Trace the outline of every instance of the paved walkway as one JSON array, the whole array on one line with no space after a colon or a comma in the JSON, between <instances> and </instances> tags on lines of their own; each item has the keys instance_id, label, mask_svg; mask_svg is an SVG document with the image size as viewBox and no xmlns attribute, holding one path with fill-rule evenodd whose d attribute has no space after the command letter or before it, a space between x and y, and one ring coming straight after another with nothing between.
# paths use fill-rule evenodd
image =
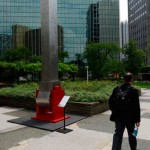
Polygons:
<instances>
[{"instance_id":1,"label":"paved walkway","mask_svg":"<svg viewBox=\"0 0 150 150\"><path fill-rule=\"evenodd\" d=\"M32 111L22 109L7 107L0 107L0 146L0 150L58 150L111 150L112 140L113 135L114 131L114 123L109 121L110 111L105 112L101 114L96 115L83 120L69 126L67 128L73 129L73 131L67 134L63 134L56 132L51 132L37 129L23 126L7 122L7 120L28 115L31 116L34 114ZM138 135L138 149L143 150L150 150L150 132L149 128L150 122L150 90L146 89L142 89L142 96L140 97L141 111L141 115L142 117ZM124 137L122 146L122 150L130 150L127 137L127 133L125 130Z\"/></svg>"}]
</instances>

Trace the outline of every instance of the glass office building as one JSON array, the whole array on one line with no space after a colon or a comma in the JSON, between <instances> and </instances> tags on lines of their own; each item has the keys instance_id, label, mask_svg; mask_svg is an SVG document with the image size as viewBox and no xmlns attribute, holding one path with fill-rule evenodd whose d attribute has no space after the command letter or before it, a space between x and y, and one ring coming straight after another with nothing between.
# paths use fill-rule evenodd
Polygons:
<instances>
[{"instance_id":1,"label":"glass office building","mask_svg":"<svg viewBox=\"0 0 150 150\"><path fill-rule=\"evenodd\" d=\"M144 50L147 50L150 43L150 0L128 0L128 4L129 12L128 11L129 19L129 39L131 40L135 40L137 43L137 47ZM150 52L148 52L147 57L147 63L150 64Z\"/></svg>"},{"instance_id":2,"label":"glass office building","mask_svg":"<svg viewBox=\"0 0 150 150\"><path fill-rule=\"evenodd\" d=\"M80 53L79 54L83 52L87 44L91 42L114 42L118 44L119 46L119 0L58 0L58 22L62 27L63 25L64 33L64 50L69 51L69 55L72 59L74 57L76 53Z\"/></svg>"},{"instance_id":3,"label":"glass office building","mask_svg":"<svg viewBox=\"0 0 150 150\"><path fill-rule=\"evenodd\" d=\"M70 52L69 53L69 60L75 59L75 54L81 54L84 50L87 44L91 42L116 42L119 46L119 0L58 0L58 49ZM26 47L30 49L33 54L40 55L41 48L41 44L40 40L41 36L40 9L40 0L0 0L0 55L4 55L3 54L5 50L20 47Z\"/></svg>"},{"instance_id":4,"label":"glass office building","mask_svg":"<svg viewBox=\"0 0 150 150\"><path fill-rule=\"evenodd\" d=\"M39 55L39 53L37 49L35 48L41 43L37 43L35 36L38 38L40 38L40 34L38 30L38 28L39 30L41 25L40 20L40 0L0 0L0 55L3 55L4 51L8 49L11 49L19 47L27 47L31 49L32 51L32 53ZM29 40L27 39L31 39L33 40L29 42L31 43L32 41L32 47L28 47ZM33 32L32 36L31 33L31 32Z\"/></svg>"},{"instance_id":5,"label":"glass office building","mask_svg":"<svg viewBox=\"0 0 150 150\"><path fill-rule=\"evenodd\" d=\"M120 44L119 43L118 41L119 37L119 16L118 1L106 0L101 0L103 1L99 1L93 4L90 4L88 8L87 15L87 39L88 43L91 42L106 42L110 43L111 42Z\"/></svg>"},{"instance_id":6,"label":"glass office building","mask_svg":"<svg viewBox=\"0 0 150 150\"><path fill-rule=\"evenodd\" d=\"M147 33L150 27L148 24L149 17L148 14L149 10L148 10L150 6L148 6L148 4L149 0L128 0L129 14L129 33L130 39L135 40L137 43L138 48L145 49L146 49L148 41L148 37Z\"/></svg>"}]
</instances>

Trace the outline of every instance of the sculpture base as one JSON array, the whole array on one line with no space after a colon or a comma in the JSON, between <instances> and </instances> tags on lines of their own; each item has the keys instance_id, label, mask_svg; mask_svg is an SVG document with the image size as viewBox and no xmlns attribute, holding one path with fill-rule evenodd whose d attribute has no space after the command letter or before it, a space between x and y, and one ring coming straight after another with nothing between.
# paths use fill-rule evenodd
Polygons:
<instances>
[{"instance_id":1,"label":"sculpture base","mask_svg":"<svg viewBox=\"0 0 150 150\"><path fill-rule=\"evenodd\" d=\"M53 123L58 122L64 120L64 118L66 119L70 118L69 116L65 116L65 111L63 107L59 107L59 104L63 97L64 97L65 93L63 89L58 85L56 86L54 86L52 90L48 93L49 92L44 92L39 96L41 96L39 101L36 101L36 115L32 117L32 119L44 121L48 122L52 122ZM51 96L46 96L48 100L47 101L47 105L44 105L45 102L46 101L45 99L45 95L43 94L47 93L49 94L46 94ZM36 94L36 98L38 98L39 91L37 89ZM44 102L44 103L42 103L42 99Z\"/></svg>"},{"instance_id":2,"label":"sculpture base","mask_svg":"<svg viewBox=\"0 0 150 150\"><path fill-rule=\"evenodd\" d=\"M51 117L46 117L46 115L42 115L44 116L36 116L32 117L32 119L44 121L54 123L64 120L64 117L60 117L56 119L52 119ZM70 116L65 116L65 120L66 119L70 118Z\"/></svg>"},{"instance_id":3,"label":"sculpture base","mask_svg":"<svg viewBox=\"0 0 150 150\"><path fill-rule=\"evenodd\" d=\"M66 129L63 128L58 130L57 131L57 132L65 134L73 131L73 130L65 128Z\"/></svg>"}]
</instances>

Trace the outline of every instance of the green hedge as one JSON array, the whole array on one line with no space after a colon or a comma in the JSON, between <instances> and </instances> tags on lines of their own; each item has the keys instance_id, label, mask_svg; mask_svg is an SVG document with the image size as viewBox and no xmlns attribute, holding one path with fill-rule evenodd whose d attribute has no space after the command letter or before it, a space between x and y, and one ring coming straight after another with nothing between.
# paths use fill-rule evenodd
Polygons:
<instances>
[{"instance_id":1,"label":"green hedge","mask_svg":"<svg viewBox=\"0 0 150 150\"><path fill-rule=\"evenodd\" d=\"M35 92L37 88L38 90L38 85L35 83L26 84L28 83L24 84L18 84L20 85L15 84L11 87L1 88L0 91L0 96L11 97L18 99L26 99L35 98Z\"/></svg>"},{"instance_id":2,"label":"green hedge","mask_svg":"<svg viewBox=\"0 0 150 150\"><path fill-rule=\"evenodd\" d=\"M61 84L62 88L65 89L65 94L71 96L70 101L81 102L103 102L107 101L112 92L113 88L117 86L118 84L118 82L114 81L89 81L88 83L85 81L77 81L73 82L69 81L62 81ZM35 92L39 87L40 86L36 83L26 83L24 84L15 84L11 87L7 87L3 88L0 89L0 96L11 97L12 97L19 100L20 99L24 99L29 100L27 99L35 98ZM150 88L150 83L136 82L134 82L133 85L139 88L139 93L141 87L144 88Z\"/></svg>"},{"instance_id":3,"label":"green hedge","mask_svg":"<svg viewBox=\"0 0 150 150\"><path fill-rule=\"evenodd\" d=\"M70 95L71 96L70 101L83 102L96 102L98 101L103 102L107 101L109 97L112 92L113 88L118 84L116 82L108 81L91 81L87 83L86 81L78 82L70 82L64 81L66 82L62 82L62 87L65 89L66 95Z\"/></svg>"},{"instance_id":4,"label":"green hedge","mask_svg":"<svg viewBox=\"0 0 150 150\"><path fill-rule=\"evenodd\" d=\"M87 83L86 81L80 81L73 82L67 81L63 81L61 84L62 88L66 89L65 90L65 94L71 96L70 101L83 102L95 102L99 101L102 102L107 101L109 97L112 92L113 88L117 85L117 83L113 81L91 81ZM1 88L0 91L0 96L13 97L17 99L26 99L35 98L35 92L38 87L39 87L37 83L27 83L25 84L13 85L13 87Z\"/></svg>"}]
</instances>

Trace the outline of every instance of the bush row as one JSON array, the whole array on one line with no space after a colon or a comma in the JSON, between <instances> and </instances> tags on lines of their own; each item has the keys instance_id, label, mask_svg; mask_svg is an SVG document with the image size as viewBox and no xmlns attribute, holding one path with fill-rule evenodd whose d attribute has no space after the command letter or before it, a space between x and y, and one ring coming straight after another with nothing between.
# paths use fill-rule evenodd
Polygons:
<instances>
[{"instance_id":1,"label":"bush row","mask_svg":"<svg viewBox=\"0 0 150 150\"><path fill-rule=\"evenodd\" d=\"M71 96L70 101L81 102L96 102L98 101L103 102L107 101L113 89L117 84L117 82L107 81L91 81L87 83L86 81L78 81L74 82L66 81L62 81L61 84L62 88L65 89L65 94ZM23 84L15 84L11 87L7 87L3 88L0 89L0 96L11 97L12 97L19 100L20 99L28 99L35 98L35 92L37 88L38 90L39 85L36 83L27 83Z\"/></svg>"}]
</instances>

